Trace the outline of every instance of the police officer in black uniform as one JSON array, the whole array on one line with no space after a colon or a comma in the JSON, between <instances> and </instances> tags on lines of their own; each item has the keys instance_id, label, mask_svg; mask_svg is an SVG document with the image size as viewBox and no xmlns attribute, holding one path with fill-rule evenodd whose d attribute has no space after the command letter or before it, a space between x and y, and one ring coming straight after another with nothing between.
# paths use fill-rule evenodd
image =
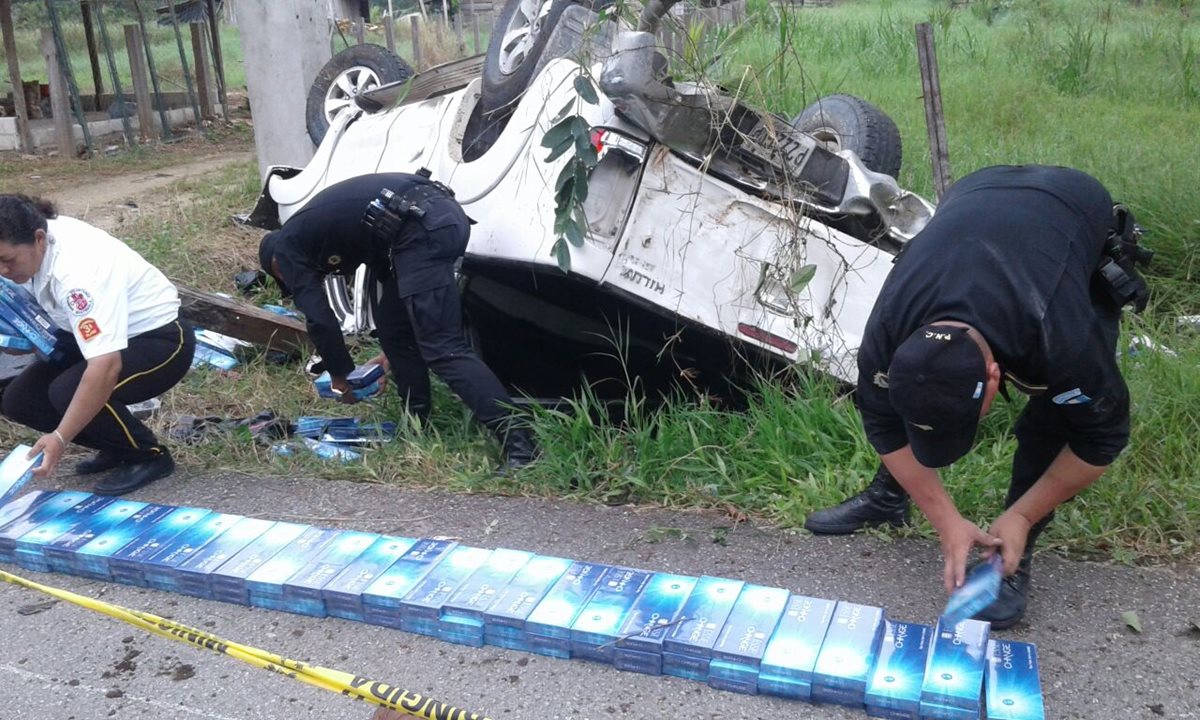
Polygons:
<instances>
[{"instance_id":1,"label":"police officer in black uniform","mask_svg":"<svg viewBox=\"0 0 1200 720\"><path fill-rule=\"evenodd\" d=\"M1058 506L1095 482L1125 447L1129 434L1129 394L1114 357L1122 305L1145 306L1145 287L1132 262L1140 254L1131 217L1114 206L1107 189L1086 173L1061 167L1003 166L986 168L960 179L946 194L929 224L902 252L883 287L869 319L858 357L857 399L869 441L882 457L882 465L868 489L837 506L810 514L805 527L820 534L846 534L868 525L906 523L910 496L939 532L944 558L944 580L947 592L963 583L968 554L975 545L1003 554L1005 579L999 599L976 616L1001 630L1016 623L1026 611L1032 547ZM941 483L937 469L952 464L971 449L979 420L1007 385L1031 396L1013 430L1018 441L1005 510L985 532L962 517Z\"/></svg>"},{"instance_id":2,"label":"police officer in black uniform","mask_svg":"<svg viewBox=\"0 0 1200 720\"><path fill-rule=\"evenodd\" d=\"M530 431L510 416L511 399L502 384L465 341L454 264L467 247L470 221L448 187L431 180L427 170L416 174L394 173L363 175L324 188L278 230L265 235L260 246L260 263L306 316L308 332L331 377L333 387L348 403L354 400L346 375L355 368L322 285L325 276L335 273L351 275L360 263L367 263L382 281L371 301L378 338L400 396L406 400L408 411L424 422L430 413L431 395L428 371L432 370L469 406L476 418L498 436L507 467L520 467L532 461L537 453Z\"/></svg>"}]
</instances>

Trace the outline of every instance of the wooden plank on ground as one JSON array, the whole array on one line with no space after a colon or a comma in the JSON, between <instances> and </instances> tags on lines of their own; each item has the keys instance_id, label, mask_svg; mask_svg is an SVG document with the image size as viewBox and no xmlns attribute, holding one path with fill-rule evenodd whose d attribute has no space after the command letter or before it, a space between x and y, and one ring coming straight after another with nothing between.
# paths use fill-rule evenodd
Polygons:
<instances>
[{"instance_id":1,"label":"wooden plank on ground","mask_svg":"<svg viewBox=\"0 0 1200 720\"><path fill-rule=\"evenodd\" d=\"M277 350L307 352L311 349L305 325L295 319L275 314L252 305L177 284L181 302L180 314L182 318L199 327Z\"/></svg>"}]
</instances>

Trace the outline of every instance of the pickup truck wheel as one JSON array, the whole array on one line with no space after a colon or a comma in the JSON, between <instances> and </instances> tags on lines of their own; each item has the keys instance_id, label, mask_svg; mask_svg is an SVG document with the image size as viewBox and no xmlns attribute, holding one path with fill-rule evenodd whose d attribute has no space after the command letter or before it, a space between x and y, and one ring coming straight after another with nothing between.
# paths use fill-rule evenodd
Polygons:
<instances>
[{"instance_id":1,"label":"pickup truck wheel","mask_svg":"<svg viewBox=\"0 0 1200 720\"><path fill-rule=\"evenodd\" d=\"M868 169L895 177L900 173L902 159L902 145L899 131L893 120L879 108L856 96L845 94L837 94L822 98L802 111L791 123L795 128L814 137L833 152L848 149L854 151Z\"/></svg>"},{"instance_id":2,"label":"pickup truck wheel","mask_svg":"<svg viewBox=\"0 0 1200 720\"><path fill-rule=\"evenodd\" d=\"M408 63L384 47L371 44L363 44L349 47L333 56L319 72L309 90L306 106L306 123L309 136L315 145L320 145L333 119L340 113L354 109L353 100L359 93L388 83L405 81L414 75L414 71Z\"/></svg>"},{"instance_id":3,"label":"pickup truck wheel","mask_svg":"<svg viewBox=\"0 0 1200 720\"><path fill-rule=\"evenodd\" d=\"M565 9L571 5L581 5L596 10L611 4L612 0L507 0L500 11L493 29L482 73L481 101L487 114L494 114L514 104L527 88L546 48L547 40Z\"/></svg>"}]
</instances>

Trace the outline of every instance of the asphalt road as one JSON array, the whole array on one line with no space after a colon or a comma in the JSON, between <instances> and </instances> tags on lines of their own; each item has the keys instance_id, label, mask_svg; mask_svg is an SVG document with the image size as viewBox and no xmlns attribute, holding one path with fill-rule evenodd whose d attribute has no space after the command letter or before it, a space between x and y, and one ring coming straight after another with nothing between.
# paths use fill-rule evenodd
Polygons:
<instances>
[{"instance_id":1,"label":"asphalt road","mask_svg":"<svg viewBox=\"0 0 1200 720\"><path fill-rule=\"evenodd\" d=\"M412 536L451 536L473 546L513 548L653 570L732 577L825 597L883 606L892 618L931 623L943 603L937 547L932 542L871 537L825 538L739 526L726 532L727 521L715 516L522 499L412 492L375 485L237 475L196 475L185 470L134 495L133 499L200 506L246 515ZM749 720L763 718L866 718L862 711L714 690L698 682L630 673L582 660L563 660L489 647L474 649L397 631L336 619L317 619L58 575L47 575L15 569L25 577L113 603L166 616L241 643L394 684L497 719L536 720L627 717ZM99 720L107 718L170 718L174 720L367 720L374 711L370 706L153 635L98 614L10 585L1 585L0 598L0 720ZM1035 588L1028 622L1002 635L1038 644L1048 717L1096 720L1140 718L1200 718L1200 628L1200 572L1195 569L1135 569L1042 557L1035 562ZM1138 613L1144 632L1134 633L1119 618L1129 609ZM83 479L66 476L53 486L89 489Z\"/></svg>"}]
</instances>

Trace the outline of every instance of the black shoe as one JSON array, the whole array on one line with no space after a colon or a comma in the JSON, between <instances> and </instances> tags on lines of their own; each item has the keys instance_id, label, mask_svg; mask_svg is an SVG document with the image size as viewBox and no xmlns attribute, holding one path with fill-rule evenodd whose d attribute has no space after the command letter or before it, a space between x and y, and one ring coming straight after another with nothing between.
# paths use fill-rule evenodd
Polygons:
<instances>
[{"instance_id":1,"label":"black shoe","mask_svg":"<svg viewBox=\"0 0 1200 720\"><path fill-rule=\"evenodd\" d=\"M168 476L174 472L175 464L167 449L160 449L156 455L150 459L123 464L97 483L92 492L100 495L117 496L132 492L154 481Z\"/></svg>"},{"instance_id":2,"label":"black shoe","mask_svg":"<svg viewBox=\"0 0 1200 720\"><path fill-rule=\"evenodd\" d=\"M834 507L821 510L809 514L805 522L805 528L814 534L827 535L838 535L851 534L864 528L885 525L900 527L908 524L910 505L908 495L882 467L871 483L865 490Z\"/></svg>"},{"instance_id":3,"label":"black shoe","mask_svg":"<svg viewBox=\"0 0 1200 720\"><path fill-rule=\"evenodd\" d=\"M517 420L508 418L490 422L488 426L502 446L503 462L501 472L508 472L517 470L535 462L540 455L540 450L531 431Z\"/></svg>"},{"instance_id":4,"label":"black shoe","mask_svg":"<svg viewBox=\"0 0 1200 720\"><path fill-rule=\"evenodd\" d=\"M976 614L973 619L990 622L993 630L1004 630L1012 627L1023 618L1028 602L1028 597L1031 580L1031 553L1026 553L1022 558L1016 572L1012 575L1004 578L1001 583L999 596L996 601Z\"/></svg>"},{"instance_id":5,"label":"black shoe","mask_svg":"<svg viewBox=\"0 0 1200 720\"><path fill-rule=\"evenodd\" d=\"M77 463L75 467L75 473L78 475L89 475L104 472L120 466L126 462L126 460L106 452L100 451L90 458Z\"/></svg>"}]
</instances>

